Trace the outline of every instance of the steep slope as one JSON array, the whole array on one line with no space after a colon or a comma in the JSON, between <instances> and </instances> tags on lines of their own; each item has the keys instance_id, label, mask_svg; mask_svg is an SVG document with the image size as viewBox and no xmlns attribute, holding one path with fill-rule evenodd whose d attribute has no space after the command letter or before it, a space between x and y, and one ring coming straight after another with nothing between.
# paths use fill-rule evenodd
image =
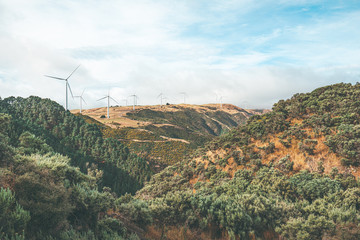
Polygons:
<instances>
[{"instance_id":1,"label":"steep slope","mask_svg":"<svg viewBox=\"0 0 360 240\"><path fill-rule=\"evenodd\" d=\"M144 181L148 179L152 173L148 165L144 159L130 152L128 148L119 141L109 138L104 138L102 133L97 125L86 123L82 118L78 117L63 109L60 105L48 99L42 99L38 97L20 98L10 97L0 101L0 113L7 113L12 119L9 134L10 140L10 144L17 147L20 141L19 138L24 132L28 132L42 139L56 152L69 157L72 165L80 168L83 172L87 171L88 167L97 168L104 172L102 179L99 185L100 189L104 186L110 187L116 194L133 193L141 187Z\"/></svg>"},{"instance_id":2,"label":"steep slope","mask_svg":"<svg viewBox=\"0 0 360 240\"><path fill-rule=\"evenodd\" d=\"M59 239L63 240L82 239L104 240L121 239L138 239L132 232L141 232L129 223L132 216L123 204L109 188L105 187L100 191L99 186L104 172L88 165L87 174L81 172L79 168L70 166L70 159L58 153L42 139L27 131L21 133L17 146L11 145L11 140L14 126L11 115L0 113L0 239L17 239L21 240L28 239ZM121 209L121 221L110 214L112 208ZM143 219L149 219L139 206L137 210L141 212Z\"/></svg>"},{"instance_id":3,"label":"steep slope","mask_svg":"<svg viewBox=\"0 0 360 240\"><path fill-rule=\"evenodd\" d=\"M156 238L158 230L164 234L162 226L166 225L169 230L167 235L178 234L185 231L188 238L196 239L219 238L259 238L272 239L277 238L302 239L355 239L359 237L360 197L359 181L355 179L359 176L360 132L360 85L338 84L317 89L307 94L297 94L285 101L281 100L273 106L273 111L263 115L252 116L246 124L206 145L187 160L167 168L162 172L153 176L150 182L137 193L138 197L148 201L151 209L156 209L157 224L149 232L149 237ZM176 225L185 227L183 229L171 227Z\"/></svg>"},{"instance_id":4,"label":"steep slope","mask_svg":"<svg viewBox=\"0 0 360 240\"><path fill-rule=\"evenodd\" d=\"M99 124L102 123L109 127L102 128L102 131L105 136L117 139L125 144L134 152L149 160L154 165L161 166L165 166L173 164L179 161L193 150L213 138L229 131L240 124L243 124L250 116L263 113L260 111L247 110L228 104L223 104L221 108L217 104L197 105L188 105L182 104L178 105L152 106L137 106L134 112L131 107L110 107L110 119L104 118L106 114L106 108L90 109L83 111L82 115L86 121ZM78 110L74 110L73 113L78 114ZM93 121L87 117L92 117Z\"/></svg>"}]
</instances>

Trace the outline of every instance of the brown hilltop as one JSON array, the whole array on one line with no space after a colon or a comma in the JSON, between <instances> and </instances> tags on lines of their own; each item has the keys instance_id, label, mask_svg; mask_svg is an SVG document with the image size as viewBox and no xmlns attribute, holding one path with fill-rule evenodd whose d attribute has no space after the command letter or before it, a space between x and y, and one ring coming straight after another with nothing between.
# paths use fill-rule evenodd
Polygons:
<instances>
[{"instance_id":1,"label":"brown hilltop","mask_svg":"<svg viewBox=\"0 0 360 240\"><path fill-rule=\"evenodd\" d=\"M241 124L245 123L250 116L262 114L262 110L251 110L245 109L229 104L210 104L200 105L179 104L175 105L168 105L136 106L133 112L133 106L114 106L109 108L110 119L106 118L107 114L107 107L88 109L83 110L81 116L88 122L100 125L103 133L105 137L111 137L117 139L127 145L133 152L150 160L156 168L173 164L183 159L185 155L189 154L195 149L213 138L231 130ZM79 115L79 110L72 110L71 112Z\"/></svg>"},{"instance_id":2,"label":"brown hilltop","mask_svg":"<svg viewBox=\"0 0 360 240\"><path fill-rule=\"evenodd\" d=\"M90 117L108 126L113 128L122 127L131 127L136 128L152 124L152 122L135 120L131 119L127 117L127 113L138 112L142 110L149 110L165 112L175 112L182 111L185 109L189 109L194 110L200 113L221 111L232 115L241 113L244 117L248 118L253 115L259 115L270 111L271 110L263 109L258 110L254 109L244 109L234 105L230 104L222 104L221 108L219 104L205 104L201 105L185 104L171 104L162 106L158 105L153 105L135 106L135 111L133 111L133 106L110 106L109 111L110 118L100 118L102 115L107 117L107 107L103 107L90 109L83 109L82 114ZM74 114L79 114L80 110L79 109L75 109L70 111Z\"/></svg>"}]
</instances>

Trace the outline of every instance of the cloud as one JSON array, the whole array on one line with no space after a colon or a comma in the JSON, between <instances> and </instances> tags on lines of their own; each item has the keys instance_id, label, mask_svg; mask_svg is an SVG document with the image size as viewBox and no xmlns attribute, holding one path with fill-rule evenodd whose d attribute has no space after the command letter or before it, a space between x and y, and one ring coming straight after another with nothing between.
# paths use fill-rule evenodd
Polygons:
<instances>
[{"instance_id":1,"label":"cloud","mask_svg":"<svg viewBox=\"0 0 360 240\"><path fill-rule=\"evenodd\" d=\"M90 107L105 106L103 102L97 100L109 92L121 104L133 93L139 95L139 104L159 104L157 97L161 91L170 103L182 102L181 91L188 94L188 102L197 104L215 102L217 96L223 96L225 102L241 105L270 108L272 104L280 99L291 97L293 93L310 91L317 87L341 81L348 82L358 82L360 53L357 41L360 35L357 24L360 20L359 7L352 4L332 4L321 1L256 1L252 0L232 1L152 1L148 0L120 1L115 0L103 1L92 0L74 1L17 0L11 1L0 0L0 78L0 94L2 98L13 95L22 96L36 95L50 98L64 105L64 82L46 78L44 74L65 77L80 63L80 67L69 81L76 96L86 87L84 97ZM70 108L78 108L78 101L70 100Z\"/></svg>"}]
</instances>

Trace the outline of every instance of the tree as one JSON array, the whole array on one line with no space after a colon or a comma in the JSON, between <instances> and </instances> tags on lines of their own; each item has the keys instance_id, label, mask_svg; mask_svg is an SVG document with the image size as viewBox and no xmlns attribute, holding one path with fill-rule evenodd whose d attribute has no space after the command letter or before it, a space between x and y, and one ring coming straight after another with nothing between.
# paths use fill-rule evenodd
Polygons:
<instances>
[{"instance_id":1,"label":"tree","mask_svg":"<svg viewBox=\"0 0 360 240\"><path fill-rule=\"evenodd\" d=\"M7 237L11 238L17 236L24 237L24 232L27 225L30 219L30 213L24 210L23 207L16 202L14 194L8 189L1 188L0 191L0 238L3 239Z\"/></svg>"}]
</instances>

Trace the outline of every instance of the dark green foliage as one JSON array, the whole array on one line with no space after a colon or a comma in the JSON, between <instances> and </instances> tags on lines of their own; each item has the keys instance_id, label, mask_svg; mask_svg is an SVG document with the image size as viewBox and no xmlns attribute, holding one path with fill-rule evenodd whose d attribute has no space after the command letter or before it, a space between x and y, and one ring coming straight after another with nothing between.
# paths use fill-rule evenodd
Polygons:
<instances>
[{"instance_id":1,"label":"dark green foliage","mask_svg":"<svg viewBox=\"0 0 360 240\"><path fill-rule=\"evenodd\" d=\"M69 196L69 191L63 186L54 183L51 174L50 176L45 173L40 174L28 172L17 178L15 185L15 191L20 204L27 210L30 211L31 216L31 220L27 230L28 234L33 235L40 229L44 230L46 234L54 234L53 230L65 229L67 218L73 207L70 205L68 200Z\"/></svg>"},{"instance_id":2,"label":"dark green foliage","mask_svg":"<svg viewBox=\"0 0 360 240\"><path fill-rule=\"evenodd\" d=\"M128 192L133 193L148 179L151 174L150 168L145 160L129 152L128 148L115 139L104 139L99 127L95 124L88 124L83 119L65 111L60 105L48 99L41 99L37 97L21 98L10 97L0 101L0 111L9 115L3 115L3 121L5 121L5 116L12 116L11 121L7 132L10 137L9 141L12 146L19 147L20 152L25 154L40 153L45 153L53 150L54 151L70 157L72 165L80 167L81 170L85 172L87 163L95 163L104 173L104 177L100 184L100 188L107 186L112 188L116 193L121 194ZM2 159L6 159L5 155Z\"/></svg>"},{"instance_id":3,"label":"dark green foliage","mask_svg":"<svg viewBox=\"0 0 360 240\"><path fill-rule=\"evenodd\" d=\"M301 173L297 174L290 178L290 182L292 182L295 186L299 195L303 196L307 200L311 202L318 198L322 198L327 195L333 193L337 192L341 189L339 181L333 180L326 176L322 177L312 174L306 171L302 171Z\"/></svg>"},{"instance_id":4,"label":"dark green foliage","mask_svg":"<svg viewBox=\"0 0 360 240\"><path fill-rule=\"evenodd\" d=\"M27 131L21 134L19 138L19 145L18 149L22 155L23 154L28 155L36 153L43 154L54 151L53 150L53 149L45 143L45 141L39 138Z\"/></svg>"},{"instance_id":5,"label":"dark green foliage","mask_svg":"<svg viewBox=\"0 0 360 240\"><path fill-rule=\"evenodd\" d=\"M219 173L211 164L206 171L209 173L210 183L195 183L196 193L194 194L186 188L170 188L148 201L149 209L153 216L155 223L169 225L181 225L193 229L201 229L201 231L210 231L212 238L221 237L223 231L227 231L230 237L239 237L243 239L250 239L253 233L257 237L262 238L266 232L277 233L284 237L291 239L320 239L324 236L342 235L343 228L337 229L338 224L358 223L360 204L360 191L358 187L352 188L343 188L341 181L306 171L289 176L273 168L262 166L257 170L239 170L232 179L224 178L218 179L214 177ZM177 182L177 177L170 180L164 174L162 178L166 180L168 185ZM359 230L353 230L348 236L357 236ZM146 188L139 192L139 196L146 196ZM149 184L157 184L159 182L155 181ZM289 160L285 158L284 164ZM155 186L150 185L149 189Z\"/></svg>"},{"instance_id":6,"label":"dark green foliage","mask_svg":"<svg viewBox=\"0 0 360 240\"><path fill-rule=\"evenodd\" d=\"M286 114L279 112L274 111L267 114L261 115L256 115L250 118L246 125L245 129L248 134L256 138L260 139L266 135L267 134L272 133L276 133L284 131L289 126L289 122L286 121Z\"/></svg>"},{"instance_id":7,"label":"dark green foliage","mask_svg":"<svg viewBox=\"0 0 360 240\"><path fill-rule=\"evenodd\" d=\"M300 240L307 240L309 239L314 240L321 239L325 232L330 232L334 230L335 224L327 219L323 216L316 216L312 214L305 219L302 217L294 218L290 218L288 222L280 228L279 227L279 232L285 237L289 239Z\"/></svg>"},{"instance_id":8,"label":"dark green foliage","mask_svg":"<svg viewBox=\"0 0 360 240\"><path fill-rule=\"evenodd\" d=\"M1 231L2 236L20 236L26 235L28 239L124 239L128 234L126 228L119 220L107 217L106 212L115 206L115 194L111 192L109 188L105 188L103 192L97 191L96 178L82 173L76 168L70 166L68 158L58 154L48 155L36 155L27 156L15 155L11 162L11 171L7 171L0 168L0 185L5 183L13 185L16 196L17 204L11 192L1 188L0 197L0 222L3 227ZM11 174L10 182L6 182L6 177L4 173Z\"/></svg>"},{"instance_id":9,"label":"dark green foliage","mask_svg":"<svg viewBox=\"0 0 360 240\"><path fill-rule=\"evenodd\" d=\"M30 219L30 215L28 211L24 210L22 206L17 203L13 193L9 189L5 189L1 187L0 190L0 239L10 238L21 239L24 237L24 233L27 225Z\"/></svg>"},{"instance_id":10,"label":"dark green foliage","mask_svg":"<svg viewBox=\"0 0 360 240\"><path fill-rule=\"evenodd\" d=\"M320 159L314 172L305 171L294 172L292 159L288 156L281 159L271 159L268 165L264 164L263 155L267 156L277 150L269 140L279 136L280 142L287 148L294 147L294 141L305 157L318 154L319 139L326 136L326 143L332 151L342 158L343 165L359 166L360 152L360 100L360 84L338 84L318 89L309 94L297 94L287 101L282 100L273 106L273 111L267 114L250 118L246 124L216 139L195 153L196 157L207 162L207 169L203 163L178 164L153 177L145 187L138 192L138 196L148 201L156 223L169 225L184 226L195 231L207 231L212 239L223 237L226 231L230 239L250 239L358 239L360 230L360 198L359 181L349 173L334 168L329 175L324 174L326 159ZM227 161L230 157L245 170L236 171L232 179L222 168L228 166ZM265 147L256 147L253 141L263 142ZM215 156L210 159L205 154L210 150ZM191 176L198 181L194 184L188 183ZM225 156L217 157L216 152L226 152Z\"/></svg>"},{"instance_id":11,"label":"dark green foliage","mask_svg":"<svg viewBox=\"0 0 360 240\"><path fill-rule=\"evenodd\" d=\"M75 208L73 213L77 218L73 218L71 222L75 225L79 225L91 229L97 229L98 220L100 212L103 212L113 207L114 197L108 192L103 192L101 193L95 189L92 188L85 184L77 184L72 187L70 198Z\"/></svg>"},{"instance_id":12,"label":"dark green foliage","mask_svg":"<svg viewBox=\"0 0 360 240\"><path fill-rule=\"evenodd\" d=\"M32 215L29 223L39 226L41 233L33 233L33 227L27 226L27 237L45 236L50 234L61 239L112 239L131 238L124 226L144 228L152 222L163 229L167 226L181 226L196 232L208 232L211 239L223 237L225 232L231 239L358 239L360 234L360 198L359 181L348 172L334 168L329 175L324 174L324 159L320 159L316 172L303 171L295 172L290 157L271 159L268 165L262 161L262 155L276 151L275 144L267 143L271 136L280 136L283 145L289 147L292 142L301 142L298 146L305 156L315 154L319 143L313 139L325 135L328 147L343 159L343 164L357 166L360 152L359 110L360 85L338 84L318 89L308 94L297 94L292 98L275 104L272 113L252 117L247 124L227 133L195 153L200 161L178 163L153 176L134 198L127 194L117 200L108 187L99 193L97 184L104 187L106 182L114 181L118 184L123 181L122 186L111 185L114 189L140 187L140 179L145 179L146 167L143 160L132 155L113 139L104 139L96 125L87 125L73 117L66 117L52 126L52 121L39 121L35 114L27 114L24 123L17 122L21 115L15 106L24 100L12 98L0 102L2 107L13 119L2 118L8 127L2 133L6 138L0 140L8 153L2 162L2 166L10 164L13 170L2 170L1 184L6 183L14 188L17 202ZM103 176L97 178L84 174L67 164L63 157L54 153L37 154L44 150L44 142L55 151L68 151L72 163L89 169L89 174ZM223 169L231 157L242 168L232 176ZM203 153L209 150L217 150L222 148L229 152L223 156L207 157ZM19 149L21 144L36 155L25 156ZM39 225L39 215L46 219L51 215L51 220L43 226ZM255 149L254 139L266 143L264 148ZM185 122L191 114L180 116ZM26 130L25 137L22 142L18 139ZM43 210L47 206L52 209L48 212ZM202 128L203 122L194 122ZM22 124L29 127L17 129ZM108 215L111 211L116 218ZM14 179L6 182L2 179Z\"/></svg>"},{"instance_id":13,"label":"dark green foliage","mask_svg":"<svg viewBox=\"0 0 360 240\"><path fill-rule=\"evenodd\" d=\"M290 156L288 154L287 156L279 160L275 165L275 167L276 167L282 171L288 173L292 171L293 169L293 167L294 163L290 160Z\"/></svg>"},{"instance_id":14,"label":"dark green foliage","mask_svg":"<svg viewBox=\"0 0 360 240\"><path fill-rule=\"evenodd\" d=\"M116 207L118 211L125 215L130 216L129 220L136 224L137 225L142 228L144 228L151 223L152 223L152 218L151 213L148 207L148 203L144 201L136 199L135 199L128 202L120 204Z\"/></svg>"},{"instance_id":15,"label":"dark green foliage","mask_svg":"<svg viewBox=\"0 0 360 240\"><path fill-rule=\"evenodd\" d=\"M7 132L10 126L11 118L9 115L5 114L0 114L0 166L4 165L6 166L12 158L14 154L14 150L13 149L9 144L10 140L7 134Z\"/></svg>"},{"instance_id":16,"label":"dark green foliage","mask_svg":"<svg viewBox=\"0 0 360 240\"><path fill-rule=\"evenodd\" d=\"M343 124L338 127L338 131L336 135L331 135L327 137L326 142L330 149L344 157L343 164L346 165L353 165L357 166L360 164L359 160L360 156L360 125L347 124L347 125Z\"/></svg>"},{"instance_id":17,"label":"dark green foliage","mask_svg":"<svg viewBox=\"0 0 360 240\"><path fill-rule=\"evenodd\" d=\"M307 139L303 140L305 141L299 143L299 149L308 153L308 154L313 155L314 153L315 148L318 143L317 140Z\"/></svg>"},{"instance_id":18,"label":"dark green foliage","mask_svg":"<svg viewBox=\"0 0 360 240\"><path fill-rule=\"evenodd\" d=\"M104 187L103 192L98 191L98 183L103 181L103 171L98 169L96 164L86 164L87 176L80 169L69 165L71 159L54 152L53 148L49 147L43 139L27 131L21 133L17 143L13 138L14 147L10 147L11 140L8 136L17 136L12 129L14 123L8 115L0 114L1 133L4 137L0 141L8 152L6 159L0 166L0 239L7 239L31 239L92 239L96 240L125 239L138 239L136 235L130 234L124 224L119 220L107 215L108 210L115 207L116 194L112 192L110 188ZM121 172L113 175L122 177L122 181L128 184L127 175ZM127 214L135 214L130 211L122 214L127 218ZM111 171L116 171L121 168L112 167ZM7 189L3 187L10 187L16 194ZM128 186L133 188L138 186Z\"/></svg>"}]
</instances>

